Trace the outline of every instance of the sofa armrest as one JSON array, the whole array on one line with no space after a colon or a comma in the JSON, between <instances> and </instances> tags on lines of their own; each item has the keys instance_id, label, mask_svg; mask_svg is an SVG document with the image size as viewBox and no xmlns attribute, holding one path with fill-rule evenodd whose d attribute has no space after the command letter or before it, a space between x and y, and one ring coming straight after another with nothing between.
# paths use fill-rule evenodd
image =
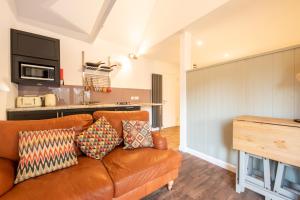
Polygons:
<instances>
[{"instance_id":1,"label":"sofa armrest","mask_svg":"<svg viewBox=\"0 0 300 200\"><path fill-rule=\"evenodd\" d=\"M0 158L0 196L1 196L12 188L14 184L15 174L15 165L13 161L8 159L2 158Z\"/></svg>"},{"instance_id":2,"label":"sofa armrest","mask_svg":"<svg viewBox=\"0 0 300 200\"><path fill-rule=\"evenodd\" d=\"M154 148L161 150L167 150L168 148L168 146L166 138L162 136L159 132L152 132L152 137L154 145Z\"/></svg>"}]
</instances>

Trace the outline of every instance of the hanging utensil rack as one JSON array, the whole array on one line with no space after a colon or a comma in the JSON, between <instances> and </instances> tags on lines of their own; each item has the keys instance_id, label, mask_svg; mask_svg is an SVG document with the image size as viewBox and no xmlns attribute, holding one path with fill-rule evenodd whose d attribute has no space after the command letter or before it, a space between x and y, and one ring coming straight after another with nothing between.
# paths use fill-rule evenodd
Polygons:
<instances>
[{"instance_id":1,"label":"hanging utensil rack","mask_svg":"<svg viewBox=\"0 0 300 200\"><path fill-rule=\"evenodd\" d=\"M111 62L110 57L108 57L107 62L98 61L97 63L85 62L85 54L83 50L82 52L82 59L83 79L83 84L86 91L106 92L110 92L111 90L111 85L110 74L117 65L112 65Z\"/></svg>"}]
</instances>

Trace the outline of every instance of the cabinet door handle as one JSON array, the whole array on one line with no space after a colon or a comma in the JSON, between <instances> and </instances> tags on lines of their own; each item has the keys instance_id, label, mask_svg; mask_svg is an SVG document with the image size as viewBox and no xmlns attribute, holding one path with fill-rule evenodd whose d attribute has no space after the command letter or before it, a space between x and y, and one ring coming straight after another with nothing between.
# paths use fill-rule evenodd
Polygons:
<instances>
[{"instance_id":1,"label":"cabinet door handle","mask_svg":"<svg viewBox=\"0 0 300 200\"><path fill-rule=\"evenodd\" d=\"M59 113L57 111L57 118L59 118Z\"/></svg>"},{"instance_id":2,"label":"cabinet door handle","mask_svg":"<svg viewBox=\"0 0 300 200\"><path fill-rule=\"evenodd\" d=\"M64 115L62 111L61 113L61 117L64 117Z\"/></svg>"}]
</instances>

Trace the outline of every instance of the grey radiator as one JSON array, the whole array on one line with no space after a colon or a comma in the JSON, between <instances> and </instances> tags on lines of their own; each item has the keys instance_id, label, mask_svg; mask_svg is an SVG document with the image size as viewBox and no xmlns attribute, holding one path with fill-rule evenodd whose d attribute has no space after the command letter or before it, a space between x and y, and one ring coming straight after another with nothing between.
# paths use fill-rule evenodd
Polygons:
<instances>
[{"instance_id":1,"label":"grey radiator","mask_svg":"<svg viewBox=\"0 0 300 200\"><path fill-rule=\"evenodd\" d=\"M152 103L162 103L162 82L163 78L161 74L152 74ZM152 106L152 126L153 128L162 127L162 110L161 106Z\"/></svg>"}]
</instances>

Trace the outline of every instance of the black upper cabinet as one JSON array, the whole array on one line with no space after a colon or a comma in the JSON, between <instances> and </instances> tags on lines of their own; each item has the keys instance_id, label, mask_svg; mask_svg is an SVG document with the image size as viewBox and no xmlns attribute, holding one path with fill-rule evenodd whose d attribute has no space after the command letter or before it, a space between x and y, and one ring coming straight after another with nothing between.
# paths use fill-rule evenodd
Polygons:
<instances>
[{"instance_id":1,"label":"black upper cabinet","mask_svg":"<svg viewBox=\"0 0 300 200\"><path fill-rule=\"evenodd\" d=\"M50 60L56 60L54 61L60 60L60 41L57 39L39 35L22 31L11 29L12 52L12 54L17 55L39 58Z\"/></svg>"},{"instance_id":2,"label":"black upper cabinet","mask_svg":"<svg viewBox=\"0 0 300 200\"><path fill-rule=\"evenodd\" d=\"M11 72L12 74L11 78L12 82L19 84L26 85L33 85L56 86L60 86L60 41L57 39L35 34L17 30L11 28L11 65L12 67ZM24 64L27 66L25 73L24 69L25 71ZM47 76L51 73L51 78Z\"/></svg>"}]
</instances>

